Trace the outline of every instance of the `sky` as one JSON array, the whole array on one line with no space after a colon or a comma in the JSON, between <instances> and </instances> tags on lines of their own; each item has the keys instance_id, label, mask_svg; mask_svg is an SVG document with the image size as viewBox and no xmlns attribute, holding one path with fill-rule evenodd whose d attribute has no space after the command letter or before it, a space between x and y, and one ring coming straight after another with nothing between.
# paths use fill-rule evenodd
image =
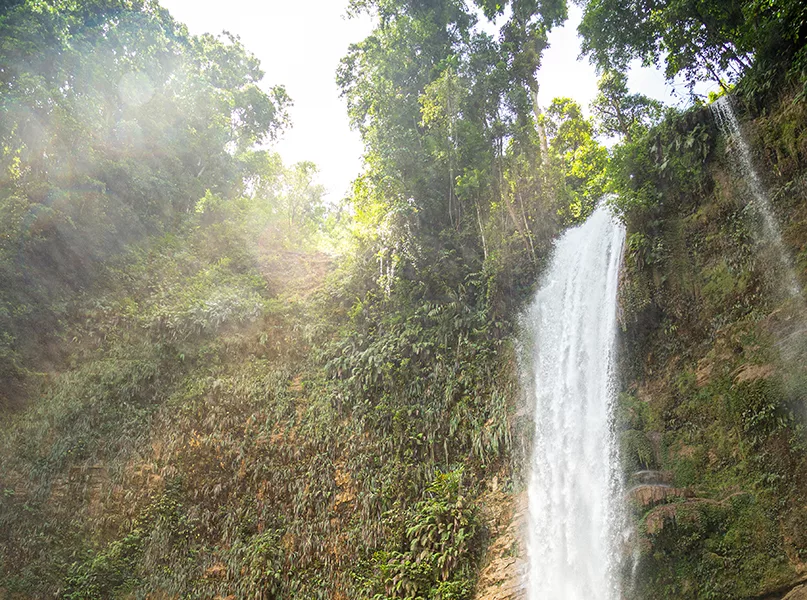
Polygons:
<instances>
[{"instance_id":1,"label":"sky","mask_svg":"<svg viewBox=\"0 0 807 600\"><path fill-rule=\"evenodd\" d=\"M239 36L245 47L259 59L266 74L263 83L266 87L283 84L295 104L290 111L292 126L274 146L287 165L302 160L312 160L320 168L319 181L325 186L329 201L337 201L348 193L352 180L361 172L363 147L358 133L350 129L344 100L340 96L334 77L340 60L347 52L349 45L365 38L372 31L373 21L366 15L351 19L344 17L348 0L161 0L162 5L178 20L186 24L191 34L230 32ZM588 61L578 61L580 45L575 32L583 11L576 5L569 2L569 19L564 27L558 28L549 34L550 47L545 51L539 73L539 103L545 107L556 96L568 96L578 101L587 113L589 104L596 94L596 73ZM677 86L681 93L676 98L658 70L636 66L629 73L628 83L630 88L670 104L680 104L685 95L683 86Z\"/></svg>"}]
</instances>

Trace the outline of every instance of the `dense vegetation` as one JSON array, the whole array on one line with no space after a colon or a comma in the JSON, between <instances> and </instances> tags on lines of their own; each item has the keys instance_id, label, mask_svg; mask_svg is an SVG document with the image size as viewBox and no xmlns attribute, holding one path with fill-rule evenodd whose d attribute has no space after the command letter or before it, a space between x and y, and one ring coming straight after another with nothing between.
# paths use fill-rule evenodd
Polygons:
<instances>
[{"instance_id":1,"label":"dense vegetation","mask_svg":"<svg viewBox=\"0 0 807 600\"><path fill-rule=\"evenodd\" d=\"M363 134L366 166L346 207L325 206L312 163L285 166L266 145L288 125L286 92L261 88L262 68L235 37L192 36L155 2L17 0L0 7L0 408L0 598L470 598L492 531L484 509L494 490L516 496L529 433L514 415L519 399L516 352L517 318L561 229L581 221L607 192L628 229L622 347L625 387L619 415L626 472L659 469L680 494L654 506L637 504L637 598L740 598L772 593L797 581L807 543L802 532L807 489L800 407L804 389L799 346L780 343L803 312L778 286L782 265L761 238L708 110L674 111L627 89L624 71L630 59L666 57L668 75L736 83L756 120L752 131L782 223L801 276L805 263L805 102L805 9L799 2L586 2L581 34L603 77L590 120L569 97L538 107L536 74L549 30L567 18L564 1L353 0L350 10L374 13L377 28L343 58L337 77L352 123ZM499 19L500 36L484 34L479 19ZM597 136L617 136L622 142L608 151ZM624 29L626 10L640 27Z\"/></svg>"},{"instance_id":2,"label":"dense vegetation","mask_svg":"<svg viewBox=\"0 0 807 600\"><path fill-rule=\"evenodd\" d=\"M263 75L256 60L234 39L193 38L155 3L102 2L22 3L4 7L0 21L3 118L0 133L2 152L0 159L3 234L0 258L0 316L4 338L0 342L1 405L14 402L32 356L51 361L46 338L65 315L66 302L97 277L97 266L129 245L176 228L207 192L232 197L261 174L261 156L249 151L254 144L272 137L284 123L287 98L281 87L265 92L256 85Z\"/></svg>"},{"instance_id":3,"label":"dense vegetation","mask_svg":"<svg viewBox=\"0 0 807 600\"><path fill-rule=\"evenodd\" d=\"M261 91L259 66L234 38L192 37L154 3L58 4L22 2L4 11L1 22L8 47L8 105L19 109L19 125L8 122L3 209L16 219L4 219L5 407L2 441L2 585L11 596L95 598L147 593L281 597L469 597L486 534L476 503L487 475L499 472L508 487L513 439L509 417L516 393L512 345L513 309L527 293L563 217L555 217L569 187L558 164L542 161L531 90L545 32L563 17L563 6L518 9L501 41L476 31L474 12L459 6L377 6L380 24L372 37L350 50L338 75L353 121L366 138L368 171L356 183L351 217L322 207L310 164L284 168L270 152L254 149L285 125L283 90ZM315 249L337 237L350 243L329 284L330 260ZM17 92L26 81L40 82L38 97Z\"/></svg>"}]
</instances>

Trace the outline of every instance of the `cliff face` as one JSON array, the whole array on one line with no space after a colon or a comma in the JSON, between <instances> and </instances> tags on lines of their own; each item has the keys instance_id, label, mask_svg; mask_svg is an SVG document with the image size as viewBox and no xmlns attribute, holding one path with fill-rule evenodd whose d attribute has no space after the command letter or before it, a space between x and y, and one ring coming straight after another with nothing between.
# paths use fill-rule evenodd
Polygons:
<instances>
[{"instance_id":1,"label":"cliff face","mask_svg":"<svg viewBox=\"0 0 807 600\"><path fill-rule=\"evenodd\" d=\"M622 370L625 392L620 396L618 423L622 433L622 455L628 480L636 485L631 496L639 557L633 577L627 579L630 598L712 598L780 597L805 576L807 505L807 470L803 429L805 410L804 332L807 320L803 295L787 289L788 270L793 267L797 281L804 282L807 253L807 108L803 102L784 97L777 106L760 115L744 114L742 130L751 150L751 157L782 230L783 248L779 248L765 229L749 189L748 174L737 168L736 155L738 141L721 135L706 109L692 114L651 141L651 153L680 152L677 165L660 161L637 176L634 189L652 190L656 204L624 210L629 229L622 288ZM645 488L637 480L645 469L666 473L665 487Z\"/></svg>"}]
</instances>

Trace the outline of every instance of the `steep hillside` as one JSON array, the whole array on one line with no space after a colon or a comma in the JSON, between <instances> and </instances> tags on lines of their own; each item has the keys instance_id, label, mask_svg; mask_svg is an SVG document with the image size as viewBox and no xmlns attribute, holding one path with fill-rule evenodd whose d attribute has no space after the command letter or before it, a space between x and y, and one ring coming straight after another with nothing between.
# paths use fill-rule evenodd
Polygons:
<instances>
[{"instance_id":1,"label":"steep hillside","mask_svg":"<svg viewBox=\"0 0 807 600\"><path fill-rule=\"evenodd\" d=\"M385 14L371 40L352 48L338 76L353 120L366 138L368 171L356 183L350 208L325 207L309 162L285 168L271 151L257 149L287 124L283 89L261 90L259 64L233 37L191 36L156 4L108 0L94 5L18 2L0 12L0 32L9 49L1 93L15 110L2 135L0 274L0 403L0 597L16 598L287 598L470 598L496 515L485 499L512 492L525 438L514 413L519 391L513 338L516 316L559 228L591 208L591 198L565 178L562 157L544 158L528 90L539 56L531 50L562 15L549 13L543 26L519 32L506 44L475 31L475 13L415 5ZM575 118L590 149L600 149L578 109ZM18 91L28 80L38 83L34 100ZM428 50L419 62L400 59L415 51ZM326 256L317 249L336 247L339 256Z\"/></svg>"}]
</instances>

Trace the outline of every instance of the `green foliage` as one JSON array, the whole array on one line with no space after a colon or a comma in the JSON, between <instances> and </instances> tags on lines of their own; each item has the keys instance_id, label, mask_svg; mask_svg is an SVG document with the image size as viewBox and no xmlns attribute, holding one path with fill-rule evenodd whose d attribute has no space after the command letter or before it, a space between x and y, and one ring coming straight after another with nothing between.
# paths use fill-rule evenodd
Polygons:
<instances>
[{"instance_id":1,"label":"green foliage","mask_svg":"<svg viewBox=\"0 0 807 600\"><path fill-rule=\"evenodd\" d=\"M273 369L283 373L285 359L299 350L289 343L290 307L271 297L280 291L260 273L273 253L283 257L284 237L264 238L266 230L286 221L276 205L261 197L229 199L208 192L177 233L151 238L149 243L105 262L102 283L71 304L63 344L70 357L61 375L51 375L41 383L41 401L6 417L0 435L3 487L11 491L3 500L3 586L27 594L52 593L68 577L74 597L116 597L131 589L189 588L204 554L194 544L179 543L172 529L155 525L153 517L138 517L163 484L140 485L131 473L132 462L150 453L152 439L173 414L186 415L200 395L215 393L222 381L214 377L228 361L238 361L245 346L259 357L246 362L247 398L266 388L267 358L274 359ZM181 457L189 448L180 434L176 465L188 465L183 474L194 478L210 472ZM198 510L193 495L182 488L170 489L172 501ZM150 481L169 477L154 458L145 468ZM166 431L181 432L197 427L206 416L194 414L194 420ZM297 275L298 265L288 264L284 274L288 283ZM263 360L263 372L256 372L255 360ZM286 375L272 388L286 386ZM198 479L194 484L211 493ZM98 504L107 508L97 514Z\"/></svg>"},{"instance_id":2,"label":"green foliage","mask_svg":"<svg viewBox=\"0 0 807 600\"><path fill-rule=\"evenodd\" d=\"M23 361L30 364L42 348L50 345L49 334L63 325L63 306L97 278L104 262L145 237L176 227L206 192L222 197L239 193L252 178L250 153L253 145L274 138L287 122L288 99L280 86L265 93L257 86L263 74L256 61L233 36L193 38L155 2L50 3L31 2L10 6L0 18L0 37L4 48L0 89L5 113L0 132L0 308L3 332L0 365L4 404L20 400Z\"/></svg>"},{"instance_id":3,"label":"green foliage","mask_svg":"<svg viewBox=\"0 0 807 600\"><path fill-rule=\"evenodd\" d=\"M655 468L655 459L653 446L644 432L635 430L628 430L620 433L620 456L622 460L625 471L629 473L634 473L643 470Z\"/></svg>"},{"instance_id":4,"label":"green foliage","mask_svg":"<svg viewBox=\"0 0 807 600\"><path fill-rule=\"evenodd\" d=\"M607 136L624 136L625 140L629 143L646 132L648 128L658 123L662 115L662 104L641 94L629 94L627 87L627 77L624 73L617 71L607 71L600 79L598 83L598 94L593 101L591 106L594 117L597 123L599 132Z\"/></svg>"},{"instance_id":5,"label":"green foliage","mask_svg":"<svg viewBox=\"0 0 807 600\"><path fill-rule=\"evenodd\" d=\"M299 247L302 232L316 220L310 217L290 231L283 201L283 169L269 154L255 154L256 175L246 196L232 197L209 189L176 229L104 262L101 280L66 308L64 373L42 382L42 402L9 416L2 428L3 499L0 586L25 595L48 595L67 588L73 597L117 597L157 592L203 598L272 592L279 596L321 598L359 589L360 559L403 550L397 532L409 515L421 514L411 535L426 540L431 522L441 529L448 514L463 525L431 548L428 589L445 598L468 597L481 544L480 524L472 507L483 473L502 470L512 446L509 418L515 392L512 351L504 339L511 325L495 318L486 275L477 272L453 289L443 277L445 264L422 270L424 284L392 276L378 281L372 254L366 272L362 245L326 290L315 294L308 279L321 259ZM179 473L184 483L172 490L183 535L147 509ZM462 464L465 475L437 475Z\"/></svg>"},{"instance_id":6,"label":"green foliage","mask_svg":"<svg viewBox=\"0 0 807 600\"><path fill-rule=\"evenodd\" d=\"M478 12L455 2L424 4L386 1L353 3L354 10L378 10L379 24L371 36L352 47L342 62L337 77L352 122L365 139L367 171L354 188L354 201L368 253L377 257L379 274L386 280L421 267L423 256L439 256L444 278L452 289L463 283L464 273L495 272L493 293L503 300L521 294L548 250L557 225L544 217L556 199L547 192L533 98L537 88L535 76L548 29L565 17L565 3L516 3L498 41L477 29ZM482 5L489 18L501 13L503 6Z\"/></svg>"},{"instance_id":7,"label":"green foliage","mask_svg":"<svg viewBox=\"0 0 807 600\"><path fill-rule=\"evenodd\" d=\"M791 335L781 321L789 321L793 308L779 291L780 275L769 243L758 235L758 222L746 204L742 186L723 159L705 111L693 111L676 117L670 116L637 141L617 147L611 164L621 197L613 201L628 225L623 302L623 371L632 393L621 395L617 415L625 469L649 468L677 491L670 497L636 509L640 556L629 598L741 598L761 596L785 587L795 578L804 541L794 532L807 486L801 424L793 391L803 384L803 347L789 341ZM793 203L783 202L774 208L792 229L790 243L802 244L804 212ZM759 122L763 127L778 126L801 110L785 103ZM772 191L787 188L796 166L770 177ZM777 155L755 154L764 177Z\"/></svg>"},{"instance_id":8,"label":"green foliage","mask_svg":"<svg viewBox=\"0 0 807 600\"><path fill-rule=\"evenodd\" d=\"M640 565L639 585L635 592L638 597L645 597L649 592L660 598L742 598L756 595L758 589L773 589L787 583L790 575L786 566L787 560L775 528L764 508L751 495L738 495L724 502L703 502L672 505L675 509L674 520L666 521L661 531L653 535L653 553L646 556Z\"/></svg>"},{"instance_id":9,"label":"green foliage","mask_svg":"<svg viewBox=\"0 0 807 600\"><path fill-rule=\"evenodd\" d=\"M802 3L790 0L772 2L715 0L652 2L638 4L624 0L593 0L584 3L584 14L579 30L583 40L583 50L602 71L615 70L624 71L632 60L639 59L646 65L665 65L665 75L669 81L681 75L692 90L695 82L709 80L720 84L725 88L745 75L750 87L770 91L775 89L773 82L781 82L781 75L790 68L795 57L802 55L806 42L804 25L807 14Z\"/></svg>"},{"instance_id":10,"label":"green foliage","mask_svg":"<svg viewBox=\"0 0 807 600\"><path fill-rule=\"evenodd\" d=\"M607 188L606 167L608 163L608 154L606 149L594 139L594 129L592 121L583 117L581 108L578 103L569 98L555 98L550 106L542 116L541 123L549 140L549 158L557 166L564 177L564 185L558 192L557 205L558 214L565 223L578 223L584 221L602 198Z\"/></svg>"},{"instance_id":11,"label":"green foliage","mask_svg":"<svg viewBox=\"0 0 807 600\"><path fill-rule=\"evenodd\" d=\"M97 553L92 553L82 562L72 564L65 583L64 597L70 600L98 600L122 595L134 589L138 580L137 569L138 562L151 538L166 536L170 545L187 543L193 534L193 527L183 509L180 499L181 484L177 481L171 483L159 497L154 499L136 519L130 532L121 539L113 542Z\"/></svg>"},{"instance_id":12,"label":"green foliage","mask_svg":"<svg viewBox=\"0 0 807 600\"><path fill-rule=\"evenodd\" d=\"M714 126L707 112L702 109L692 109L686 113L681 114L669 109L662 122L635 141L626 141L615 148L614 155L609 164L609 172L617 197L612 203L618 213L626 220L631 231L652 232L652 223L667 210L671 209L678 203L685 202L707 191L705 163L713 148L715 137Z\"/></svg>"},{"instance_id":13,"label":"green foliage","mask_svg":"<svg viewBox=\"0 0 807 600\"><path fill-rule=\"evenodd\" d=\"M411 515L404 524L403 550L376 553L371 562L371 576L366 583L366 595L374 600L432 598L439 600L459 600L470 598L473 590L474 570L479 553L480 531L476 509L468 502L460 468L446 473L438 473L436 479L425 489L425 499L414 506Z\"/></svg>"},{"instance_id":14,"label":"green foliage","mask_svg":"<svg viewBox=\"0 0 807 600\"><path fill-rule=\"evenodd\" d=\"M317 172L317 166L307 160L296 164L283 173L283 189L282 201L290 226L299 226L303 224L316 226L323 218L325 211L323 204L324 187L313 180Z\"/></svg>"},{"instance_id":15,"label":"green foliage","mask_svg":"<svg viewBox=\"0 0 807 600\"><path fill-rule=\"evenodd\" d=\"M259 597L266 594L273 598L283 593L283 581L289 577L286 571L285 551L282 546L280 533L275 530L268 530L254 535L247 540L238 540L227 554L229 571L243 575L236 579L235 593L243 597Z\"/></svg>"},{"instance_id":16,"label":"green foliage","mask_svg":"<svg viewBox=\"0 0 807 600\"><path fill-rule=\"evenodd\" d=\"M753 447L760 445L778 432L786 429L791 423L787 408L783 403L783 396L780 382L762 379L734 386L731 395L728 400L732 415Z\"/></svg>"}]
</instances>

